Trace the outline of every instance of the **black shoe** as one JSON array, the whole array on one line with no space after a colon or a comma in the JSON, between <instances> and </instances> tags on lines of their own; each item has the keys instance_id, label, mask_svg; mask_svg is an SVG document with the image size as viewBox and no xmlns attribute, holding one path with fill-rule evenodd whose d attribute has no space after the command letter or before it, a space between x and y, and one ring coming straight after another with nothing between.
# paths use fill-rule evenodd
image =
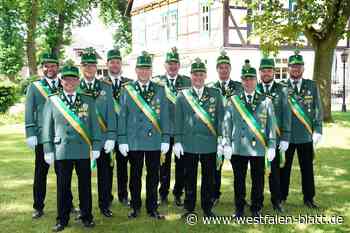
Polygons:
<instances>
[{"instance_id":1,"label":"black shoe","mask_svg":"<svg viewBox=\"0 0 350 233\"><path fill-rule=\"evenodd\" d=\"M165 218L165 216L160 214L158 211L153 211L149 213L148 212L149 217L159 220L164 220Z\"/></svg>"},{"instance_id":2,"label":"black shoe","mask_svg":"<svg viewBox=\"0 0 350 233\"><path fill-rule=\"evenodd\" d=\"M44 215L44 214L43 210L38 210L36 208L32 214L32 219L38 219Z\"/></svg>"},{"instance_id":3,"label":"black shoe","mask_svg":"<svg viewBox=\"0 0 350 233\"><path fill-rule=\"evenodd\" d=\"M59 232L64 230L65 227L66 226L60 223L58 223L52 228L52 232Z\"/></svg>"},{"instance_id":4,"label":"black shoe","mask_svg":"<svg viewBox=\"0 0 350 233\"><path fill-rule=\"evenodd\" d=\"M100 210L102 214L106 217L108 217L108 218L113 216L113 214L111 210L107 208L106 209L102 209Z\"/></svg>"},{"instance_id":5,"label":"black shoe","mask_svg":"<svg viewBox=\"0 0 350 233\"><path fill-rule=\"evenodd\" d=\"M84 227L89 228L93 228L95 226L95 222L92 220L83 220L82 222Z\"/></svg>"},{"instance_id":6,"label":"black shoe","mask_svg":"<svg viewBox=\"0 0 350 233\"><path fill-rule=\"evenodd\" d=\"M262 215L261 210L256 210L252 211L252 217L258 217Z\"/></svg>"},{"instance_id":7,"label":"black shoe","mask_svg":"<svg viewBox=\"0 0 350 233\"><path fill-rule=\"evenodd\" d=\"M273 210L277 213L283 213L284 212L284 208L282 207L281 203L277 204L273 204Z\"/></svg>"},{"instance_id":8,"label":"black shoe","mask_svg":"<svg viewBox=\"0 0 350 233\"><path fill-rule=\"evenodd\" d=\"M159 205L164 205L164 206L168 205L168 198L166 197L162 197L159 202Z\"/></svg>"},{"instance_id":9,"label":"black shoe","mask_svg":"<svg viewBox=\"0 0 350 233\"><path fill-rule=\"evenodd\" d=\"M211 211L213 210L207 210L209 211L204 211L204 216L207 217L216 217L216 214Z\"/></svg>"},{"instance_id":10,"label":"black shoe","mask_svg":"<svg viewBox=\"0 0 350 233\"><path fill-rule=\"evenodd\" d=\"M319 206L317 205L312 201L305 201L304 203L308 208L315 209L319 209Z\"/></svg>"},{"instance_id":11,"label":"black shoe","mask_svg":"<svg viewBox=\"0 0 350 233\"><path fill-rule=\"evenodd\" d=\"M240 218L244 216L244 210L239 210L241 209L237 210L236 211L233 215L234 218Z\"/></svg>"},{"instance_id":12,"label":"black shoe","mask_svg":"<svg viewBox=\"0 0 350 233\"><path fill-rule=\"evenodd\" d=\"M134 209L130 212L129 211L128 217L129 219L136 218L139 216L140 212L140 210Z\"/></svg>"},{"instance_id":13,"label":"black shoe","mask_svg":"<svg viewBox=\"0 0 350 233\"><path fill-rule=\"evenodd\" d=\"M180 197L175 197L174 200L176 206L178 207L182 207L183 205L183 204Z\"/></svg>"}]
</instances>

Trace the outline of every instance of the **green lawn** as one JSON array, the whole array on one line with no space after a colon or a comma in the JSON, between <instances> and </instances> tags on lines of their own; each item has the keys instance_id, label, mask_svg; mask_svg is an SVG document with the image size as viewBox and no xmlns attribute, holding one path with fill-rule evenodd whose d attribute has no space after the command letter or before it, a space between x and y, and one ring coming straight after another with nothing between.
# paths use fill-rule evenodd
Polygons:
<instances>
[{"instance_id":1,"label":"green lawn","mask_svg":"<svg viewBox=\"0 0 350 233\"><path fill-rule=\"evenodd\" d=\"M322 214L329 216L335 215L344 216L344 223L340 225L308 225L304 224L284 225L240 225L236 224L224 225L206 225L199 223L194 226L187 225L180 218L182 210L173 206L172 202L168 207L161 207L159 211L167 215L167 221L158 222L148 218L143 207L141 217L136 220L127 220L128 209L115 202L112 208L115 217L109 219L104 218L100 215L97 205L97 194L96 177L93 177L93 210L96 223L96 227L88 232L200 232L314 232L350 232L350 160L348 160L350 153L350 114L335 113L335 123L326 125L324 132L324 140L317 150L317 158L315 162L316 190L316 200L322 208L319 212L309 210L303 207L302 202L300 174L297 159L294 163L292 182L289 199L285 207L287 215L311 214L309 215ZM51 227L55 224L56 210L56 195L55 174L51 168L48 183L48 192L44 218L35 221L31 219L32 205L33 153L25 146L22 124L4 124L0 123L0 232L8 233L25 232L51 232ZM223 195L215 211L218 215L231 215L233 211L233 190L232 186L233 180L231 166L226 162L224 168L222 186ZM267 185L265 185L265 199L264 214L273 214ZM69 226L64 232L87 232L84 228L71 219ZM78 206L76 179L74 174L73 188L75 205ZM198 192L197 211L201 216L199 192ZM249 182L247 198L249 200L250 183Z\"/></svg>"}]
</instances>

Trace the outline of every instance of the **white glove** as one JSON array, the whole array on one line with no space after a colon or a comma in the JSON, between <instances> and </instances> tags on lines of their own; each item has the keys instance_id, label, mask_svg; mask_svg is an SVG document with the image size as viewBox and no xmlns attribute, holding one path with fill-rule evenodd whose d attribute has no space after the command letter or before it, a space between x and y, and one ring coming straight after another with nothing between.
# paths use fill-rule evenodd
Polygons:
<instances>
[{"instance_id":1,"label":"white glove","mask_svg":"<svg viewBox=\"0 0 350 233\"><path fill-rule=\"evenodd\" d=\"M54 153L52 152L48 153L45 153L44 155L44 159L47 164L51 165L54 161Z\"/></svg>"},{"instance_id":2,"label":"white glove","mask_svg":"<svg viewBox=\"0 0 350 233\"><path fill-rule=\"evenodd\" d=\"M37 141L37 137L35 136L31 136L27 138L26 141L27 144L29 148L34 149L35 149L35 145L36 147L38 143Z\"/></svg>"},{"instance_id":3,"label":"white glove","mask_svg":"<svg viewBox=\"0 0 350 233\"><path fill-rule=\"evenodd\" d=\"M92 151L92 159L95 160L99 158L100 156L100 151Z\"/></svg>"},{"instance_id":4,"label":"white glove","mask_svg":"<svg viewBox=\"0 0 350 233\"><path fill-rule=\"evenodd\" d=\"M124 157L126 157L127 156L129 151L129 147L128 144L120 144L119 146L119 150Z\"/></svg>"},{"instance_id":5,"label":"white glove","mask_svg":"<svg viewBox=\"0 0 350 233\"><path fill-rule=\"evenodd\" d=\"M312 137L313 141L313 144L316 145L321 141L322 137L322 135L318 133L314 132L316 133L313 133Z\"/></svg>"},{"instance_id":6,"label":"white glove","mask_svg":"<svg viewBox=\"0 0 350 233\"><path fill-rule=\"evenodd\" d=\"M105 152L108 154L113 151L115 145L115 141L113 140L106 140L104 147Z\"/></svg>"},{"instance_id":7,"label":"white glove","mask_svg":"<svg viewBox=\"0 0 350 233\"><path fill-rule=\"evenodd\" d=\"M223 152L225 159L230 160L231 160L232 155L233 151L231 146L227 145L225 146L224 147Z\"/></svg>"},{"instance_id":8,"label":"white glove","mask_svg":"<svg viewBox=\"0 0 350 233\"><path fill-rule=\"evenodd\" d=\"M217 147L217 155L219 156L224 155L224 146L222 144L218 144Z\"/></svg>"},{"instance_id":9,"label":"white glove","mask_svg":"<svg viewBox=\"0 0 350 233\"><path fill-rule=\"evenodd\" d=\"M284 152L288 149L289 145L289 142L287 141L280 141L279 147L279 151L280 150Z\"/></svg>"},{"instance_id":10,"label":"white glove","mask_svg":"<svg viewBox=\"0 0 350 233\"><path fill-rule=\"evenodd\" d=\"M183 148L181 143L175 143L173 150L174 150L175 155L179 160L181 156L182 155L184 154Z\"/></svg>"},{"instance_id":11,"label":"white glove","mask_svg":"<svg viewBox=\"0 0 350 233\"><path fill-rule=\"evenodd\" d=\"M275 149L273 148L268 148L267 155L269 161L271 162L275 157Z\"/></svg>"},{"instance_id":12,"label":"white glove","mask_svg":"<svg viewBox=\"0 0 350 233\"><path fill-rule=\"evenodd\" d=\"M169 151L169 147L170 147L169 143L161 143L161 154L165 154Z\"/></svg>"}]
</instances>

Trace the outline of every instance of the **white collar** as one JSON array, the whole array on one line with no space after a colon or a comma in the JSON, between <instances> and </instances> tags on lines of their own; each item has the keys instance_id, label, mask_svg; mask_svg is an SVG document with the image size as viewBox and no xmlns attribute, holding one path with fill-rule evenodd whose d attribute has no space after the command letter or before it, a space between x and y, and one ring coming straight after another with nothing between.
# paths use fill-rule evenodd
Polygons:
<instances>
[{"instance_id":1,"label":"white collar","mask_svg":"<svg viewBox=\"0 0 350 233\"><path fill-rule=\"evenodd\" d=\"M72 95L72 100L74 104L76 97L77 93L75 92L71 93L73 94L68 94L67 92L63 90L64 93L67 99L69 100L69 99L68 95Z\"/></svg>"},{"instance_id":2,"label":"white collar","mask_svg":"<svg viewBox=\"0 0 350 233\"><path fill-rule=\"evenodd\" d=\"M121 76L122 72L120 72L116 75L111 74L109 70L108 72L109 78L110 76L113 82L116 80L120 80L121 78Z\"/></svg>"},{"instance_id":3,"label":"white collar","mask_svg":"<svg viewBox=\"0 0 350 233\"><path fill-rule=\"evenodd\" d=\"M171 77L167 72L166 76L168 80L174 80L176 83L176 80L178 76L178 75L173 76L175 77Z\"/></svg>"},{"instance_id":4,"label":"white collar","mask_svg":"<svg viewBox=\"0 0 350 233\"><path fill-rule=\"evenodd\" d=\"M303 78L298 79L300 80L295 80L291 78L290 77L290 82L292 86L293 89L294 87L294 83L292 82L297 81L298 82L297 85L298 91L300 91L303 79Z\"/></svg>"},{"instance_id":5,"label":"white collar","mask_svg":"<svg viewBox=\"0 0 350 233\"><path fill-rule=\"evenodd\" d=\"M58 78L57 77L53 79L51 79L47 77L45 77L46 82L48 83L51 88L52 88L52 81L55 81L55 85L57 88L58 84Z\"/></svg>"},{"instance_id":6,"label":"white collar","mask_svg":"<svg viewBox=\"0 0 350 233\"><path fill-rule=\"evenodd\" d=\"M255 91L251 92L253 93L248 93L245 91L244 91L247 103L248 101L248 95L251 95L252 96L251 101L254 99Z\"/></svg>"},{"instance_id":7,"label":"white collar","mask_svg":"<svg viewBox=\"0 0 350 233\"><path fill-rule=\"evenodd\" d=\"M146 89L147 91L150 84L150 82L149 80L146 84L142 84L139 80L137 81L139 85L141 88L145 85L146 85Z\"/></svg>"},{"instance_id":8,"label":"white collar","mask_svg":"<svg viewBox=\"0 0 350 233\"><path fill-rule=\"evenodd\" d=\"M222 82L225 82L225 88L227 88L229 84L230 80L230 78L228 79L224 81L223 81L219 79L220 85L221 88Z\"/></svg>"},{"instance_id":9,"label":"white collar","mask_svg":"<svg viewBox=\"0 0 350 233\"><path fill-rule=\"evenodd\" d=\"M201 96L202 97L204 90L204 86L200 87L202 88L197 89L197 88L193 86L193 88L198 96L200 100Z\"/></svg>"},{"instance_id":10,"label":"white collar","mask_svg":"<svg viewBox=\"0 0 350 233\"><path fill-rule=\"evenodd\" d=\"M263 90L266 91L265 89L265 85L269 85L269 91L270 91L275 81L274 80L274 79L268 83L266 83L262 82Z\"/></svg>"},{"instance_id":11,"label":"white collar","mask_svg":"<svg viewBox=\"0 0 350 233\"><path fill-rule=\"evenodd\" d=\"M88 85L90 83L92 83L92 88L94 86L96 78L95 77L92 81L88 81L88 80L84 78L84 82Z\"/></svg>"}]
</instances>

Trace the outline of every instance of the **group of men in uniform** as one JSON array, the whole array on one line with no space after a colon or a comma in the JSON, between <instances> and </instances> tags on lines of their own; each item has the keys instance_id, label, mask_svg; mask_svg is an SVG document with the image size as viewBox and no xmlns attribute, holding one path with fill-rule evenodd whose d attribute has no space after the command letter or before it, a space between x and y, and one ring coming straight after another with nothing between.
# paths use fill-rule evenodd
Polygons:
<instances>
[{"instance_id":1,"label":"group of men in uniform","mask_svg":"<svg viewBox=\"0 0 350 233\"><path fill-rule=\"evenodd\" d=\"M322 138L322 113L319 92L314 81L303 78L304 64L302 56L297 52L289 58L289 80L278 82L274 80L274 59L262 57L259 68L260 80L258 84L256 69L246 60L241 71L241 83L230 79L231 66L230 59L223 50L217 60L218 81L206 85L207 73L206 64L197 57L191 65L191 78L179 74L180 60L178 51L174 48L166 54L165 66L166 74L152 78L152 57L145 51L137 58L135 70L136 79L132 80L122 76L122 58L118 49L113 49L107 52L108 77L96 79L97 65L96 52L88 47L81 56L81 70L70 61L61 68L58 79L59 62L55 55L46 52L42 57L43 78L29 85L26 101L25 122L27 144L35 150L35 170L33 190L34 208L33 218L39 218L43 215L47 176L50 164L54 164L57 178L57 222L52 231L62 231L68 224L70 213L77 212L77 218L86 227L93 227L91 184L91 170L97 168L98 205L104 217L112 217L111 205L114 198L112 189L114 156L116 161L118 198L123 205L130 206L129 218L138 218L142 205L141 196L142 172L145 160L146 172L146 209L149 216L155 219L165 219L157 210L159 204L168 204L171 175L171 160L175 158L175 184L173 190L175 206L184 206L184 217L194 212L196 204L198 163L201 162L201 206L205 216L216 216L212 209L220 200L221 172L224 159L231 162L234 179L234 189L235 217L244 216L246 188L246 175L249 163L252 182L250 209L253 217L261 215L264 197L264 174L268 174L273 209L279 213L284 212L282 204L287 199L294 153L297 149L302 178L302 188L305 205L311 208L318 208L314 202L315 190L313 170L314 147ZM71 181L73 167L78 175L79 210L74 210ZM130 177L128 182L128 164L130 164ZM130 204L127 188L129 182ZM182 203L183 191L186 195Z\"/></svg>"}]
</instances>

